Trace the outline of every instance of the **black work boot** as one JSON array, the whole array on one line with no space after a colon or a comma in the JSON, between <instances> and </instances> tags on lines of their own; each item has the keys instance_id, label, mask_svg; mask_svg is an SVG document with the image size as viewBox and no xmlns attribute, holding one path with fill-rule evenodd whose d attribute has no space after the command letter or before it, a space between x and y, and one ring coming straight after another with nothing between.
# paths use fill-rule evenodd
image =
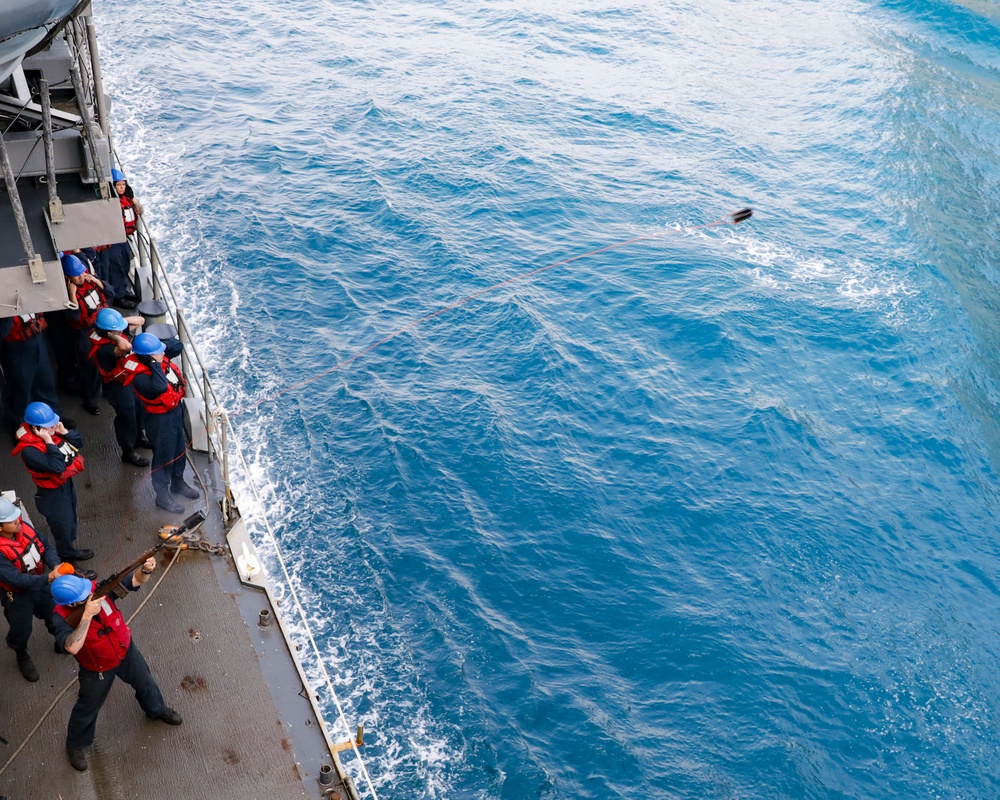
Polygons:
<instances>
[{"instance_id":1,"label":"black work boot","mask_svg":"<svg viewBox=\"0 0 1000 800\"><path fill-rule=\"evenodd\" d=\"M139 453L135 449L127 450L122 452L122 462L138 467L144 467L149 466L150 462L149 459Z\"/></svg>"},{"instance_id":2,"label":"black work boot","mask_svg":"<svg viewBox=\"0 0 1000 800\"><path fill-rule=\"evenodd\" d=\"M30 682L37 682L40 676L31 658L26 649L15 650L17 664L24 678Z\"/></svg>"},{"instance_id":3,"label":"black work boot","mask_svg":"<svg viewBox=\"0 0 1000 800\"><path fill-rule=\"evenodd\" d=\"M173 494L177 494L189 499L199 499L201 494L182 479L180 480L175 480L171 482L170 490Z\"/></svg>"},{"instance_id":4,"label":"black work boot","mask_svg":"<svg viewBox=\"0 0 1000 800\"><path fill-rule=\"evenodd\" d=\"M75 749L67 746L67 756L70 763L76 771L85 772L88 768L88 764L85 751L81 749Z\"/></svg>"},{"instance_id":5,"label":"black work boot","mask_svg":"<svg viewBox=\"0 0 1000 800\"><path fill-rule=\"evenodd\" d=\"M159 720L174 726L182 724L182 719L178 712L168 707L158 715L152 717L152 719Z\"/></svg>"},{"instance_id":6,"label":"black work boot","mask_svg":"<svg viewBox=\"0 0 1000 800\"><path fill-rule=\"evenodd\" d=\"M156 494L155 505L172 513L183 514L185 510L184 506L179 503L172 498L169 492L165 491L158 491Z\"/></svg>"}]
</instances>

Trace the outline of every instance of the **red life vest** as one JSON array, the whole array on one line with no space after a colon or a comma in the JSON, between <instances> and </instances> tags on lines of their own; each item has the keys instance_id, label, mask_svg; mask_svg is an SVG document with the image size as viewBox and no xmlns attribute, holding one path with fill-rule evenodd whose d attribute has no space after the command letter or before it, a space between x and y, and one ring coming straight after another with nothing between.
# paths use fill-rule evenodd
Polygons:
<instances>
[{"instance_id":1,"label":"red life vest","mask_svg":"<svg viewBox=\"0 0 1000 800\"><path fill-rule=\"evenodd\" d=\"M124 374L124 362L127 356L119 357L116 361L114 373L106 372L97 358L97 353L100 348L108 344L117 347L114 341L101 335L95 330L91 330L88 336L90 344L88 358L96 364L104 383L114 382L126 385ZM131 341L127 334L121 333L127 341Z\"/></svg>"},{"instance_id":2,"label":"red life vest","mask_svg":"<svg viewBox=\"0 0 1000 800\"><path fill-rule=\"evenodd\" d=\"M44 546L31 526L22 521L20 531L11 539L4 537L0 537L0 555L16 565L22 574L40 575L47 570L43 557L45 550ZM22 590L9 586L0 580L0 586L3 590L16 593Z\"/></svg>"},{"instance_id":3,"label":"red life vest","mask_svg":"<svg viewBox=\"0 0 1000 800\"><path fill-rule=\"evenodd\" d=\"M26 314L13 317L13 325L11 330L3 340L10 343L22 342L42 332L47 327L47 323L45 319L39 315L31 314Z\"/></svg>"},{"instance_id":4,"label":"red life vest","mask_svg":"<svg viewBox=\"0 0 1000 800\"><path fill-rule=\"evenodd\" d=\"M185 395L185 382L179 369L169 359L165 358L159 364L166 376L168 383L168 388L156 398L151 400L138 392L135 392L147 412L157 414L165 413L177 407ZM151 365L141 362L133 352L123 360L123 371L125 376L124 385L130 385L138 374L152 375Z\"/></svg>"},{"instance_id":5,"label":"red life vest","mask_svg":"<svg viewBox=\"0 0 1000 800\"><path fill-rule=\"evenodd\" d=\"M37 486L49 489L58 488L84 469L84 459L74 446L57 434L52 434L53 443L63 454L67 460L67 465L61 473L45 472L37 472L26 466ZM18 442L10 455L17 455L30 446L43 453L47 452L47 444L28 424L22 423L14 434Z\"/></svg>"},{"instance_id":6,"label":"red life vest","mask_svg":"<svg viewBox=\"0 0 1000 800\"><path fill-rule=\"evenodd\" d=\"M82 668L95 672L105 672L118 666L126 656L131 640L131 633L121 613L109 597L103 597L100 611L92 618L82 647L74 656ZM68 617L75 609L56 604L54 611L64 618ZM96 582L92 582L92 589L96 589Z\"/></svg>"},{"instance_id":7,"label":"red life vest","mask_svg":"<svg viewBox=\"0 0 1000 800\"><path fill-rule=\"evenodd\" d=\"M74 318L69 311L67 315L67 323L76 330L83 330L93 325L96 321L96 317L99 310L107 306L104 293L94 284L89 282L77 288L76 301L79 307L78 316Z\"/></svg>"},{"instance_id":8,"label":"red life vest","mask_svg":"<svg viewBox=\"0 0 1000 800\"><path fill-rule=\"evenodd\" d=\"M119 196L121 209L126 235L132 235L136 230L136 215L133 200L123 194Z\"/></svg>"}]
</instances>

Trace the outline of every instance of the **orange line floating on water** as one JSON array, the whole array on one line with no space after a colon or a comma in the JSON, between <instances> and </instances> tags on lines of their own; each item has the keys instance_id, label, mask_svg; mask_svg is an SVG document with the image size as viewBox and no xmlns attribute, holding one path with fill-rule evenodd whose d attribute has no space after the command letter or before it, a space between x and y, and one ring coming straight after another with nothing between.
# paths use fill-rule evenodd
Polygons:
<instances>
[{"instance_id":1,"label":"orange line floating on water","mask_svg":"<svg viewBox=\"0 0 1000 800\"><path fill-rule=\"evenodd\" d=\"M326 370L298 383L291 384L251 404L235 410L232 415L246 413L289 392L305 387L349 365L360 358L402 334L442 314L458 308L475 299L505 286L519 282L554 268L605 252L639 242L657 239L668 235L707 229L723 225L735 225L753 216L750 208L743 208L711 223L681 227L657 233L635 237L557 261L548 265L506 279L479 290L453 303L438 309L405 325Z\"/></svg>"}]
</instances>

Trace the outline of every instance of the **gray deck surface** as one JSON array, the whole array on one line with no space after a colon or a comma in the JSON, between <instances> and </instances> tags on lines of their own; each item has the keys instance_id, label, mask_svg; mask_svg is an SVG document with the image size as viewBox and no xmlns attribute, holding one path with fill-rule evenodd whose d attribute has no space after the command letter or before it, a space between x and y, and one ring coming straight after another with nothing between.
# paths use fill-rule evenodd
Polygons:
<instances>
[{"instance_id":1,"label":"gray deck surface","mask_svg":"<svg viewBox=\"0 0 1000 800\"><path fill-rule=\"evenodd\" d=\"M320 796L315 779L319 744L301 744L302 728L316 725L296 686L276 693L283 710L280 716L259 662L260 631L249 629L238 606L247 596L238 597L238 581L229 559L199 551L183 553L130 628L167 701L185 720L179 728L144 718L128 685L116 683L100 715L88 773L75 772L64 757L66 723L77 693L75 685L60 699L14 762L0 776L0 792L12 800L166 798L173 800L268 800ZM79 546L95 549L97 556L86 564L104 578L155 543L160 526L184 519L155 508L148 470L123 465L111 431L112 411L105 401L101 417L90 417L73 398L63 397L63 414L75 419L85 438L86 471L75 479L79 503ZM42 677L32 685L20 676L12 651L0 646L0 733L10 744L0 744L0 766L10 758L59 693L76 677L75 659L53 653L52 638L38 620L28 649ZM13 441L4 427L0 437L0 490L16 489L36 527L47 533L43 518L34 511L34 486L19 460L8 456ZM160 578L169 557L160 552L160 567L144 588L117 603L127 619ZM222 541L217 503L212 500L206 531L212 541ZM186 501L187 514L205 506L203 501ZM201 474L212 473L204 457L196 457ZM202 488L189 473L187 482Z\"/></svg>"}]
</instances>

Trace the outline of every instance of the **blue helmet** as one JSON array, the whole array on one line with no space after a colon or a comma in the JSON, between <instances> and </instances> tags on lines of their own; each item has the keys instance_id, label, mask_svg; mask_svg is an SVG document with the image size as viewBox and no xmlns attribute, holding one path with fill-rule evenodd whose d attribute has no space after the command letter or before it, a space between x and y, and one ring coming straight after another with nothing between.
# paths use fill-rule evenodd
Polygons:
<instances>
[{"instance_id":1,"label":"blue helmet","mask_svg":"<svg viewBox=\"0 0 1000 800\"><path fill-rule=\"evenodd\" d=\"M64 274L68 277L72 278L86 273L86 268L77 256L72 254L64 254L61 258L62 267Z\"/></svg>"},{"instance_id":2,"label":"blue helmet","mask_svg":"<svg viewBox=\"0 0 1000 800\"><path fill-rule=\"evenodd\" d=\"M76 575L60 575L51 584L52 597L58 605L67 605L79 602L88 598L92 591L92 584L90 580Z\"/></svg>"},{"instance_id":3,"label":"blue helmet","mask_svg":"<svg viewBox=\"0 0 1000 800\"><path fill-rule=\"evenodd\" d=\"M59 417L48 404L41 402L32 402L27 407L24 413L24 422L30 425L46 428L56 426L59 422Z\"/></svg>"},{"instance_id":4,"label":"blue helmet","mask_svg":"<svg viewBox=\"0 0 1000 800\"><path fill-rule=\"evenodd\" d=\"M102 330L109 331L124 331L128 326L128 324L122 315L117 310L110 308L103 308L98 311L95 322L96 327Z\"/></svg>"},{"instance_id":5,"label":"blue helmet","mask_svg":"<svg viewBox=\"0 0 1000 800\"><path fill-rule=\"evenodd\" d=\"M166 349L164 343L152 334L144 332L137 335L132 344L133 352L139 355L148 356L163 353Z\"/></svg>"},{"instance_id":6,"label":"blue helmet","mask_svg":"<svg viewBox=\"0 0 1000 800\"><path fill-rule=\"evenodd\" d=\"M112 177L112 182L116 183L122 181L127 181L126 176L120 170L116 169L112 169L111 173Z\"/></svg>"},{"instance_id":7,"label":"blue helmet","mask_svg":"<svg viewBox=\"0 0 1000 800\"><path fill-rule=\"evenodd\" d=\"M8 523L16 520L21 516L21 512L18 506L17 506L5 497L0 496L0 523Z\"/></svg>"}]
</instances>

